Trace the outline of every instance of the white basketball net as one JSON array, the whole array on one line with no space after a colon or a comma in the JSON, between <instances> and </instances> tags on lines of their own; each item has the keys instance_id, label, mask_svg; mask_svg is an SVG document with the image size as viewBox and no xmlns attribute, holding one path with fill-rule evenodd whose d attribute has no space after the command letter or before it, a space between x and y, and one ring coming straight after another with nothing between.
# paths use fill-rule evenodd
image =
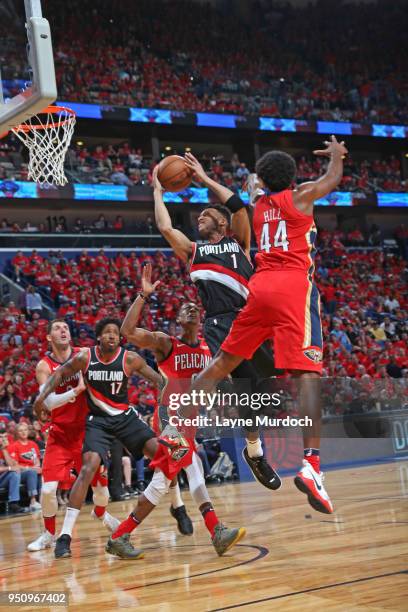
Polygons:
<instances>
[{"instance_id":1,"label":"white basketball net","mask_svg":"<svg viewBox=\"0 0 408 612\"><path fill-rule=\"evenodd\" d=\"M38 115L32 116L21 125L12 130L25 145L29 151L28 178L41 185L48 184L59 186L65 185L68 181L64 173L64 161L73 133L76 120L76 116L74 112L59 106L53 110L49 108Z\"/></svg>"}]
</instances>

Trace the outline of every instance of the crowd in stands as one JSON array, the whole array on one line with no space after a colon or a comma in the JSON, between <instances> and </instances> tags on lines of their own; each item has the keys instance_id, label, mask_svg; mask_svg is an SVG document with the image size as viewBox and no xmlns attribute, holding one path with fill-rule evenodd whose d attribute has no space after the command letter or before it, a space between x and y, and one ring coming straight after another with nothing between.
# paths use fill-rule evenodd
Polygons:
<instances>
[{"instance_id":1,"label":"crowd in stands","mask_svg":"<svg viewBox=\"0 0 408 612\"><path fill-rule=\"evenodd\" d=\"M80 346L90 346L94 341L93 327L97 320L109 313L122 319L140 287L141 269L145 262L152 261L155 278L162 280L149 309L145 310L141 325L173 334L177 332L177 311L184 300L197 300L197 290L189 279L185 265L175 256L167 256L160 252L153 254L120 253L109 258L102 248L95 257L84 251L76 258L68 259L63 252L50 252L46 258L34 250L28 257L20 251L13 258L14 279L19 283L23 279L30 284L23 294L20 305L11 302L0 310L0 361L3 365L0 380L0 408L17 420L28 408L37 388L33 369L46 348L47 318L43 306L44 300L53 306L56 315L67 320L76 343ZM320 253L317 265L317 276L322 298L326 375L370 380L408 377L407 351L407 299L404 290L407 279L406 262L396 255L384 253L381 249L353 251L347 250L343 243L353 238L357 244L362 236L358 229L347 235L340 231L333 233L322 231L320 237ZM145 383L134 380L130 387L130 401L139 406L143 415L152 411L156 395ZM147 359L152 363L152 356L147 353Z\"/></svg>"},{"instance_id":2,"label":"crowd in stands","mask_svg":"<svg viewBox=\"0 0 408 612\"><path fill-rule=\"evenodd\" d=\"M72 223L68 222L65 216L50 216L46 218L46 222L41 222L27 221L22 224L14 222L7 217L3 218L0 222L0 234L8 233L6 234L27 233L31 234L40 233L54 233L61 234L65 233L94 234L128 233L149 235L158 233L154 220L152 215L147 215L145 219L126 223L121 215L110 218L101 213L97 218L91 221L78 217Z\"/></svg>"},{"instance_id":3,"label":"crowd in stands","mask_svg":"<svg viewBox=\"0 0 408 612\"><path fill-rule=\"evenodd\" d=\"M117 145L84 146L73 143L68 151L65 166L70 180L74 182L124 185L130 187L137 185L151 184L153 169L157 162L139 148L134 148L128 141ZM400 160L394 155L384 158L357 160L350 154L345 161L343 179L338 190L368 194L376 191L395 192L406 191L408 187L407 181L403 179ZM199 159L211 177L234 190L242 189L252 169L235 153L228 159L221 155L210 157L203 154ZM0 141L0 191L7 195L8 185L1 182L8 179L27 180L27 166L23 161L18 143L8 140ZM314 180L323 173L327 165L327 160L310 155L296 156L298 167L298 182ZM65 231L62 223L57 231ZM35 231L28 228L22 231Z\"/></svg>"},{"instance_id":4,"label":"crowd in stands","mask_svg":"<svg viewBox=\"0 0 408 612\"><path fill-rule=\"evenodd\" d=\"M300 6L276 0L253 0L245 15L240 16L238 6L227 12L222 6L178 0L170 2L148 0L94 3L74 0L68 4L44 1L44 14L52 13L53 38L60 99L113 105L254 114L291 118L395 124L408 122L406 32L406 5L404 0L379 0L373 3L349 3L325 0ZM12 78L19 72L9 60L4 78ZM7 94L15 94L19 87L10 84ZM21 68L21 57L16 54L15 63ZM7 40L9 33L4 26L3 38Z\"/></svg>"}]
</instances>

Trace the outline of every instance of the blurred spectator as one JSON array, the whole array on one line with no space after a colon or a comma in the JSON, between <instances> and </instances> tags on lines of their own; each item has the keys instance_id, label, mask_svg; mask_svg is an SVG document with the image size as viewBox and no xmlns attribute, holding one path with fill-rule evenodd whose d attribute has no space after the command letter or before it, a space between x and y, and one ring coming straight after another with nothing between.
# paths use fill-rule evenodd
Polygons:
<instances>
[{"instance_id":1,"label":"blurred spectator","mask_svg":"<svg viewBox=\"0 0 408 612\"><path fill-rule=\"evenodd\" d=\"M17 427L16 431L17 437L16 441L10 446L9 451L10 455L17 463L20 469L21 482L27 486L28 495L30 499L30 510L34 511L41 510L41 504L36 500L39 490L41 469L40 464L40 453L37 443L28 439L29 431L29 426L25 423L20 423Z\"/></svg>"}]
</instances>

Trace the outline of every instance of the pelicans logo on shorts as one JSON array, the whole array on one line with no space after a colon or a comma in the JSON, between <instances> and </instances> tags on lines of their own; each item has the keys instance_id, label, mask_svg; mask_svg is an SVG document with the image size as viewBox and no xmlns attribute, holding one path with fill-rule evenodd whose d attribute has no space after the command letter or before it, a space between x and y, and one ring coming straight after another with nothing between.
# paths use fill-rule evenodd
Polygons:
<instances>
[{"instance_id":1,"label":"pelicans logo on shorts","mask_svg":"<svg viewBox=\"0 0 408 612\"><path fill-rule=\"evenodd\" d=\"M304 355L309 359L314 362L317 363L321 362L323 357L321 349L316 347L309 347L303 351Z\"/></svg>"},{"instance_id":2,"label":"pelicans logo on shorts","mask_svg":"<svg viewBox=\"0 0 408 612\"><path fill-rule=\"evenodd\" d=\"M169 454L174 461L179 461L188 453L190 449L190 445L187 439L174 427L170 425L167 425L158 439L158 442L167 447Z\"/></svg>"}]
</instances>

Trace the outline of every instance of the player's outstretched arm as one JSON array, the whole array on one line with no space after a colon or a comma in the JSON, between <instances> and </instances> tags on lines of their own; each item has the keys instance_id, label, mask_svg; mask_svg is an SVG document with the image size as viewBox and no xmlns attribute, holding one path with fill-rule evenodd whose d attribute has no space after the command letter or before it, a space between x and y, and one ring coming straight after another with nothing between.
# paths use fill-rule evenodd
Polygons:
<instances>
[{"instance_id":1,"label":"player's outstretched arm","mask_svg":"<svg viewBox=\"0 0 408 612\"><path fill-rule=\"evenodd\" d=\"M153 384L157 388L161 390L164 386L165 383L163 377L146 363L146 362L141 356L134 352L128 351L126 358L126 371L131 374L135 374L141 376Z\"/></svg>"},{"instance_id":2,"label":"player's outstretched arm","mask_svg":"<svg viewBox=\"0 0 408 612\"><path fill-rule=\"evenodd\" d=\"M185 153L185 164L193 171L196 178L213 192L219 200L221 204L226 204L231 197L235 195L233 191L225 186L222 185L209 177L204 170L203 166L200 163L191 153Z\"/></svg>"},{"instance_id":3,"label":"player's outstretched arm","mask_svg":"<svg viewBox=\"0 0 408 612\"><path fill-rule=\"evenodd\" d=\"M337 187L341 180L343 175L343 159L348 152L343 141L339 143L333 134L330 141L325 141L326 149L322 150L315 150L314 155L330 157L330 161L326 173L316 181L303 183L293 192L293 200L296 207L302 212L306 214L312 214L314 201L327 195Z\"/></svg>"},{"instance_id":4,"label":"player's outstretched arm","mask_svg":"<svg viewBox=\"0 0 408 612\"><path fill-rule=\"evenodd\" d=\"M145 348L153 351L156 357L159 361L163 360L169 353L172 347L172 342L168 335L161 332L153 332L137 326L146 300L151 296L161 281L151 282L152 268L149 262L143 269L142 274L142 290L128 311L122 324L120 332L130 342L139 348Z\"/></svg>"},{"instance_id":5,"label":"player's outstretched arm","mask_svg":"<svg viewBox=\"0 0 408 612\"><path fill-rule=\"evenodd\" d=\"M163 200L163 189L157 177L158 166L155 166L153 173L153 187L155 218L156 225L163 236L169 243L177 256L181 258L185 262L187 262L191 256L193 251L193 242L184 234L180 230L173 228L171 219Z\"/></svg>"},{"instance_id":6,"label":"player's outstretched arm","mask_svg":"<svg viewBox=\"0 0 408 612\"><path fill-rule=\"evenodd\" d=\"M49 375L43 384L41 390L34 403L33 407L36 414L39 415L43 409L47 409L46 401L50 394L54 392L56 388L64 378L67 378L81 371L84 371L88 362L89 349L84 349L84 350L76 354L68 361L55 370L53 374ZM80 384L72 391L78 391L78 394L83 391ZM42 378L37 376L38 381Z\"/></svg>"},{"instance_id":7,"label":"player's outstretched arm","mask_svg":"<svg viewBox=\"0 0 408 612\"><path fill-rule=\"evenodd\" d=\"M251 226L248 213L247 208L242 208L232 215L231 226L231 232L241 246L248 258L250 258L251 234Z\"/></svg>"}]
</instances>

